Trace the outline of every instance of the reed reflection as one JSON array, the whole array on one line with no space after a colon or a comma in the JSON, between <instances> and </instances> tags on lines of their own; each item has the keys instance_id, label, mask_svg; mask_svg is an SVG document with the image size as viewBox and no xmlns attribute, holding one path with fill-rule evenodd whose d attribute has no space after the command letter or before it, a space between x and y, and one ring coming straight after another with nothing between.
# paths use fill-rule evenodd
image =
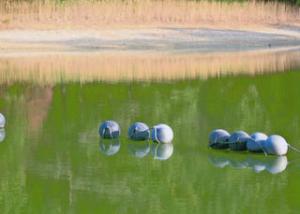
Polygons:
<instances>
[{"instance_id":1,"label":"reed reflection","mask_svg":"<svg viewBox=\"0 0 300 214\"><path fill-rule=\"evenodd\" d=\"M100 139L99 144L99 148L100 152L107 156L112 156L118 153L120 149L121 145L119 139Z\"/></svg>"},{"instance_id":2,"label":"reed reflection","mask_svg":"<svg viewBox=\"0 0 300 214\"><path fill-rule=\"evenodd\" d=\"M261 73L268 73L284 71L299 68L300 64L299 60L300 52L297 50L280 50L272 52L266 51L257 51L230 53L188 54L181 55L149 54L138 55L134 54L88 54L70 55L54 54L47 56L17 57L9 57L0 59L0 84L12 84L18 82L24 82L37 83L40 85L54 85L61 82L63 77L63 82L74 82L78 81L82 83L97 81L104 81L113 82L137 80L144 81L159 81L170 80L193 79L197 78L204 79L217 76L229 74L229 75L240 74L255 75Z\"/></svg>"},{"instance_id":3,"label":"reed reflection","mask_svg":"<svg viewBox=\"0 0 300 214\"><path fill-rule=\"evenodd\" d=\"M209 155L208 160L215 166L219 168L224 168L228 166L229 166L236 169L242 169L251 168L255 173L259 173L263 171L266 171L272 174L277 174L282 172L286 170L288 164L288 160L286 156L263 156L259 157L255 156L250 156L250 155L245 157L235 156L231 156L231 157L215 155Z\"/></svg>"}]
</instances>

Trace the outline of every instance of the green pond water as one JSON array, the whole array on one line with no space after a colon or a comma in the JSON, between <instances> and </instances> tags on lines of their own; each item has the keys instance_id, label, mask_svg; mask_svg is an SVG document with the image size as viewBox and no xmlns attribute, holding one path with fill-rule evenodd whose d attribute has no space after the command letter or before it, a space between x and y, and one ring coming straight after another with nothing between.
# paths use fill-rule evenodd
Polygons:
<instances>
[{"instance_id":1,"label":"green pond water","mask_svg":"<svg viewBox=\"0 0 300 214\"><path fill-rule=\"evenodd\" d=\"M181 80L170 82L134 82L112 83L98 82L84 83L61 83L51 86L42 86L37 84L23 83L2 84L0 90L0 111L6 116L7 126L1 131L0 156L0 213L298 213L300 209L300 154L290 150L286 157L267 156L245 152L220 151L208 149L208 134L212 129L221 128L231 131L244 130L250 133L262 131L268 134L276 133L285 137L290 144L300 148L300 72L295 71L253 76L226 76L204 80ZM127 129L134 121L143 121L150 126L160 123L167 123L174 129L174 143L168 146L144 142L132 142L127 139ZM107 119L112 119L119 122L122 134L118 142L100 141L98 133L99 123Z\"/></svg>"}]
</instances>

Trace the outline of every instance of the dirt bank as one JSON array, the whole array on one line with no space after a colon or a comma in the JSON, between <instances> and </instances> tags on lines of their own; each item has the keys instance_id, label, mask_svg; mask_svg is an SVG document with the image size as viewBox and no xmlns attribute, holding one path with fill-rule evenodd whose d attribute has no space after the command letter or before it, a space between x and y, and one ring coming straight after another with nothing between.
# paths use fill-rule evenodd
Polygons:
<instances>
[{"instance_id":1,"label":"dirt bank","mask_svg":"<svg viewBox=\"0 0 300 214\"><path fill-rule=\"evenodd\" d=\"M25 30L10 30L0 31L0 57L38 54L65 53L95 53L116 52L120 53L129 52L151 52L174 53L200 53L223 52L249 51L258 50L267 50L271 51L280 48L294 48L300 45L300 28L294 27L279 27L271 29L264 29L243 31L237 30L178 28L162 28L140 29L120 29L96 31L90 30L81 31L79 30L53 30L49 31Z\"/></svg>"}]
</instances>

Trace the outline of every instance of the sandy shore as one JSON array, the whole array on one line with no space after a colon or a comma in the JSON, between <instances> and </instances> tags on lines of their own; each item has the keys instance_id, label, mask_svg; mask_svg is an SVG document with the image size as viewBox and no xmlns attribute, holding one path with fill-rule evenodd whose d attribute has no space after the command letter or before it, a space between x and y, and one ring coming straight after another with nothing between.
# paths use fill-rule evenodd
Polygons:
<instances>
[{"instance_id":1,"label":"sandy shore","mask_svg":"<svg viewBox=\"0 0 300 214\"><path fill-rule=\"evenodd\" d=\"M201 78L202 79L223 75L236 75L240 74L255 75L264 73L283 72L300 68L300 27L284 27L257 29L244 31L236 30L181 28L156 28L99 30L95 31L89 30L85 31L77 30L53 30L49 31L25 30L14 30L0 31L0 84L11 84L15 82L33 82L43 85L51 85L61 82L78 82L107 81L111 82L120 81L159 81Z\"/></svg>"},{"instance_id":2,"label":"sandy shore","mask_svg":"<svg viewBox=\"0 0 300 214\"><path fill-rule=\"evenodd\" d=\"M169 53L203 53L247 51L262 50L294 49L300 46L300 27L287 27L283 27L258 29L244 31L238 30L179 28L118 29L106 30L99 30L95 31L91 30L50 30L46 31L30 30L8 30L0 31L0 57L22 56L58 53L110 53L114 52L123 53L131 52L140 53L154 52Z\"/></svg>"}]
</instances>

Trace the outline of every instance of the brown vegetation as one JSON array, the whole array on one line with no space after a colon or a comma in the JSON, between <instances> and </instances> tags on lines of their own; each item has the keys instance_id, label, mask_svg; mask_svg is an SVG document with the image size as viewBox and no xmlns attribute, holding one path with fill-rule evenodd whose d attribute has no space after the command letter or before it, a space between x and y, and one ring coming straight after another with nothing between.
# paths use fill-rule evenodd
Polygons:
<instances>
[{"instance_id":1,"label":"brown vegetation","mask_svg":"<svg viewBox=\"0 0 300 214\"><path fill-rule=\"evenodd\" d=\"M96 2L91 0L78 0L69 2L62 4L55 3L55 1L46 1L43 3L40 1L12 3L4 3L7 1L1 1L0 6L0 29L54 29L63 28L67 29L82 28L97 29L107 27L145 27L171 26L194 27L222 27L224 28L252 26L284 24L300 24L300 11L299 7L294 7L276 2L260 2L230 3L198 1L174 0L155 1L153 0L127 0L123 1L117 0L101 1Z\"/></svg>"}]
</instances>

